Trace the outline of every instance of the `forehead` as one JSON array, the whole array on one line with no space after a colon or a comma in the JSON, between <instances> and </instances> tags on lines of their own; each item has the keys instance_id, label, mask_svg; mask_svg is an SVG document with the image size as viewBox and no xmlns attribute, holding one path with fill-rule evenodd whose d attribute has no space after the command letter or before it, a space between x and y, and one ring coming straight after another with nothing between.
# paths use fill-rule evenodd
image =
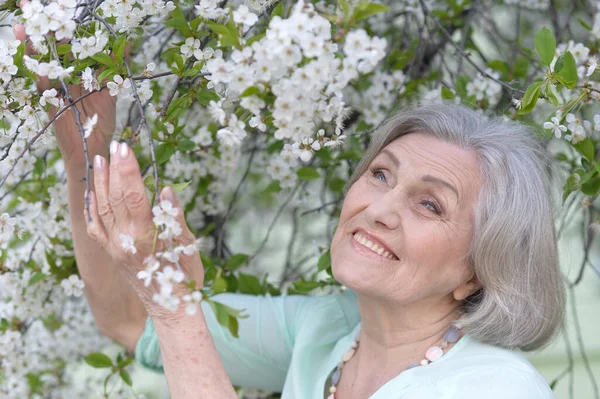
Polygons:
<instances>
[{"instance_id":1,"label":"forehead","mask_svg":"<svg viewBox=\"0 0 600 399\"><path fill-rule=\"evenodd\" d=\"M389 158L385 152L389 152L399 160L401 168L407 167L419 175L428 174L441 178L455 185L461 197L465 196L472 197L478 193L481 181L480 168L476 154L472 151L461 148L454 144L440 140L426 133L412 133L400 137L387 145L377 156L383 159Z\"/></svg>"}]
</instances>

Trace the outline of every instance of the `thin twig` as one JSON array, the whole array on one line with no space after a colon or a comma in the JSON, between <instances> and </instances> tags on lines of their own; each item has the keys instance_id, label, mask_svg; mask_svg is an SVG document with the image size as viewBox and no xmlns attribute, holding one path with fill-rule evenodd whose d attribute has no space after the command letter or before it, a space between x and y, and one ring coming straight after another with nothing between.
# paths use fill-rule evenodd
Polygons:
<instances>
[{"instance_id":1,"label":"thin twig","mask_svg":"<svg viewBox=\"0 0 600 399\"><path fill-rule=\"evenodd\" d=\"M75 121L79 131L82 140L85 159L85 182L86 188L84 201L85 205L85 209L88 215L89 220L87 221L91 222L91 217L89 209L90 175L91 164L87 144L87 139L85 136L85 131L81 119L81 115L77 105L74 104L73 109L75 117ZM62 76L58 77L66 97L69 103L73 103L73 98L67 85ZM50 41L50 48L54 57L60 66L61 63L57 51L55 41Z\"/></svg>"},{"instance_id":2,"label":"thin twig","mask_svg":"<svg viewBox=\"0 0 600 399\"><path fill-rule=\"evenodd\" d=\"M503 81L493 77L483 70L470 58L469 54L465 52L455 43L450 34L443 26L439 21L430 11L423 0L419 0L422 8L425 14L431 18L435 23L437 27L441 30L444 35L461 56L465 58L469 64L475 68L479 73L488 78L498 83L511 91L522 94L526 93L524 91L516 88Z\"/></svg>"},{"instance_id":3,"label":"thin twig","mask_svg":"<svg viewBox=\"0 0 600 399\"><path fill-rule=\"evenodd\" d=\"M575 326L576 337L579 349L583 362L584 366L589 377L594 395L594 399L600 399L596 380L590 366L589 360L585 351L585 347L581 333L581 327L579 321L575 299L575 296L573 286L569 287L571 295L571 302L572 310Z\"/></svg>"},{"instance_id":4,"label":"thin twig","mask_svg":"<svg viewBox=\"0 0 600 399\"><path fill-rule=\"evenodd\" d=\"M146 117L144 107L139 96L135 82L132 77L132 73L126 56L123 56L123 62L126 68L130 80L132 93L137 104L141 119L140 126L145 126L148 132L150 146L150 150L154 174L155 192L154 194L157 202L159 198L159 186L158 165L156 159L154 139ZM114 38L118 38L118 36L108 22L94 12L93 13L93 17L104 25L109 31ZM133 141L138 137L134 134L131 141ZM135 132L139 134L138 131Z\"/></svg>"},{"instance_id":5,"label":"thin twig","mask_svg":"<svg viewBox=\"0 0 600 399\"><path fill-rule=\"evenodd\" d=\"M254 157L255 151L253 150L250 155L245 172L243 176L236 187L231 200L228 206L228 208L224 216L219 229L219 233L217 243L217 256L222 258L223 240L224 236L225 226L228 220L234 205L238 197L239 192L244 182L246 181L249 174Z\"/></svg>"}]
</instances>

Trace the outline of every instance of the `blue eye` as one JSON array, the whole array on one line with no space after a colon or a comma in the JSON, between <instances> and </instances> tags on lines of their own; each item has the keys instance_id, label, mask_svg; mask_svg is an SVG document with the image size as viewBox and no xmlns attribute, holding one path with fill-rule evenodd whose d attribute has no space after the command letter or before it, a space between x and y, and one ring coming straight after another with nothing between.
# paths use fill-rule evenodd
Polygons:
<instances>
[{"instance_id":1,"label":"blue eye","mask_svg":"<svg viewBox=\"0 0 600 399\"><path fill-rule=\"evenodd\" d=\"M420 203L426 207L429 205L428 209L432 210L435 213L439 215L441 213L435 203L434 203L430 201L424 201Z\"/></svg>"},{"instance_id":2,"label":"blue eye","mask_svg":"<svg viewBox=\"0 0 600 399\"><path fill-rule=\"evenodd\" d=\"M383 182L385 182L385 176L381 169L376 168L372 168L371 171L371 173L374 177ZM384 179L382 180L377 177L381 177Z\"/></svg>"}]
</instances>

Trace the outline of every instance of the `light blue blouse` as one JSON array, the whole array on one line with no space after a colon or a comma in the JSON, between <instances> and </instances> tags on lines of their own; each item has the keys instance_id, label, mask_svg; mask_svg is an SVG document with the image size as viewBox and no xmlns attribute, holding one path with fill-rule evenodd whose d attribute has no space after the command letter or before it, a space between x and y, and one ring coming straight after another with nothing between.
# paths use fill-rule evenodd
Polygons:
<instances>
[{"instance_id":1,"label":"light blue blouse","mask_svg":"<svg viewBox=\"0 0 600 399\"><path fill-rule=\"evenodd\" d=\"M343 293L324 296L302 296L298 295L264 296L224 293L211 298L236 309L246 309L249 318L239 319L239 338L235 338L219 325L210 306L203 301L202 306L214 343L232 383L243 387L282 392L282 399L323 399L326 380L352 342L360 326L360 318L355 292L347 288ZM372 395L370 399L546 399L555 398L546 381L519 351L513 351L484 344L466 334L439 360L427 366L416 367L405 371L390 380ZM157 372L163 372L159 343L152 320L148 317L145 328L136 346L135 360L143 366Z\"/></svg>"}]
</instances>

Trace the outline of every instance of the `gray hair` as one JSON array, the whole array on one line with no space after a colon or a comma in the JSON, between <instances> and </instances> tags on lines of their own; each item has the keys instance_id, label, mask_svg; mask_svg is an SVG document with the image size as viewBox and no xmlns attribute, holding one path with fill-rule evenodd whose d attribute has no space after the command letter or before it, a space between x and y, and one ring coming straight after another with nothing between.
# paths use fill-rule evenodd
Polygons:
<instances>
[{"instance_id":1,"label":"gray hair","mask_svg":"<svg viewBox=\"0 0 600 399\"><path fill-rule=\"evenodd\" d=\"M448 104L434 104L407 109L391 117L377 129L367 150L344 189L344 193L363 175L377 154L392 141L406 134L421 132L475 153L479 163L483 181L475 211L475 226L468 259L483 288L466 299L460 309L464 315L463 330L481 342L510 349L517 348L526 351L538 349L548 344L564 326L565 302L566 298L565 287L559 267L555 229L552 172L555 166L549 153L528 126L521 123L488 117L460 105Z\"/></svg>"}]
</instances>

